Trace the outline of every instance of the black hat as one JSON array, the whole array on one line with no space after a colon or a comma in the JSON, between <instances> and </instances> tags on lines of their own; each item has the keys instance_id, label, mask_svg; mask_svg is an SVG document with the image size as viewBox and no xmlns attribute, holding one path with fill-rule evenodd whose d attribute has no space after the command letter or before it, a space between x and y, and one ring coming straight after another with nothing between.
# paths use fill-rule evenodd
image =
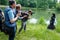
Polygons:
<instances>
[{"instance_id":1,"label":"black hat","mask_svg":"<svg viewBox=\"0 0 60 40\"><path fill-rule=\"evenodd\" d=\"M9 5L11 5L15 3L15 1L9 1Z\"/></svg>"}]
</instances>

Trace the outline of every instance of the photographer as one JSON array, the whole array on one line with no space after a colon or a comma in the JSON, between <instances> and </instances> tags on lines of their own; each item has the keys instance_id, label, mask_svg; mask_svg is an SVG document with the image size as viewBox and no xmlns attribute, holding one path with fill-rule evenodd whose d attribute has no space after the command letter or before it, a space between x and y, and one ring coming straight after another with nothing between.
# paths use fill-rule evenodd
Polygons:
<instances>
[{"instance_id":1,"label":"photographer","mask_svg":"<svg viewBox=\"0 0 60 40\"><path fill-rule=\"evenodd\" d=\"M25 17L22 19L21 20L22 24L21 22L21 29L20 27L19 32L21 32L21 31L24 27L24 31L26 31L26 23L29 18L30 20L31 13L33 12L29 11L27 12L21 13L21 17Z\"/></svg>"},{"instance_id":2,"label":"photographer","mask_svg":"<svg viewBox=\"0 0 60 40\"><path fill-rule=\"evenodd\" d=\"M21 9L21 5L19 3L16 7L16 13L20 13L22 15L18 18L21 19L21 28L19 30L20 33L23 28L24 28L24 31L26 31L26 22L32 14L32 11L30 10L26 12L22 12Z\"/></svg>"}]
</instances>

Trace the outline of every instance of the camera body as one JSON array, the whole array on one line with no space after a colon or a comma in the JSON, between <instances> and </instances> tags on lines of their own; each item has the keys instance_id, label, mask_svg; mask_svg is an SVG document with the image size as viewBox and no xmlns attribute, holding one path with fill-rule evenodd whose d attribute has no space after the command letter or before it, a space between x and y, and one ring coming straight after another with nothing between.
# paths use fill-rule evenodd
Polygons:
<instances>
[{"instance_id":1,"label":"camera body","mask_svg":"<svg viewBox=\"0 0 60 40\"><path fill-rule=\"evenodd\" d=\"M24 12L21 12L21 16L19 17L23 17L25 18L21 19L23 21L27 21L29 16L30 15ZM27 17L24 17L26 14Z\"/></svg>"}]
</instances>

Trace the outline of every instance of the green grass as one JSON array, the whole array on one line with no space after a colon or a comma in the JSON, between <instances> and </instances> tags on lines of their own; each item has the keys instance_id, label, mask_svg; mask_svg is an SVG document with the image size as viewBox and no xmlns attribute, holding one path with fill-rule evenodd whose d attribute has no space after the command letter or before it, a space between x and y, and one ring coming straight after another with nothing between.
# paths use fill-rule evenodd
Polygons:
<instances>
[{"instance_id":1,"label":"green grass","mask_svg":"<svg viewBox=\"0 0 60 40\"><path fill-rule=\"evenodd\" d=\"M20 27L20 26L19 24L18 29L16 35L15 40L60 40L60 34L55 30L51 31L53 30L49 30L48 31L47 26L43 25L39 24L41 25L34 25L28 24L27 27L27 29L25 33L23 29L19 35L18 32L18 31ZM0 33L0 40L8 40L8 36L6 35L3 34L5 33Z\"/></svg>"},{"instance_id":2,"label":"green grass","mask_svg":"<svg viewBox=\"0 0 60 40\"><path fill-rule=\"evenodd\" d=\"M24 32L24 30L20 34L16 34L16 38L15 38L16 40L60 40L60 33L59 33L60 31L57 31L58 30L58 27L55 30L48 30L46 25L36 24L33 25L28 23L26 32ZM18 28L19 28L19 25ZM18 21L19 22L19 21ZM18 24L19 24L19 23ZM18 30L19 30L19 29ZM20 39L19 39L20 38Z\"/></svg>"},{"instance_id":3,"label":"green grass","mask_svg":"<svg viewBox=\"0 0 60 40\"><path fill-rule=\"evenodd\" d=\"M57 22L58 22L56 26L56 29L54 30L49 30L47 29L47 25L41 24L31 24L27 23L27 29L25 33L23 29L19 35L18 32L18 31L21 25L21 22L19 20L17 23L17 29L18 27L16 34L15 40L60 40L60 14L58 13L54 10L49 10L51 11L47 10L42 10L35 8L27 8L23 7L22 10L25 10L32 9L35 14L34 13L32 17L35 18L39 19L38 20L42 17L44 17L44 19L50 19L51 15L53 12L56 13ZM8 35L6 35L2 32L0 32L0 40L8 40Z\"/></svg>"}]
</instances>

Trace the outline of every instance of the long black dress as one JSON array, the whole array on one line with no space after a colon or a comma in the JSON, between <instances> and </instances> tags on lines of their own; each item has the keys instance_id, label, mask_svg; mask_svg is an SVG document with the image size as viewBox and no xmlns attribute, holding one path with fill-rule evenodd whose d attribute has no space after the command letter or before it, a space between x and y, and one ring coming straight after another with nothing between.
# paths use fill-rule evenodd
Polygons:
<instances>
[{"instance_id":1,"label":"long black dress","mask_svg":"<svg viewBox=\"0 0 60 40\"><path fill-rule=\"evenodd\" d=\"M51 30L55 29L55 25L54 24L55 20L55 16L52 16L50 22L49 26L48 24L48 29L53 29Z\"/></svg>"}]
</instances>

